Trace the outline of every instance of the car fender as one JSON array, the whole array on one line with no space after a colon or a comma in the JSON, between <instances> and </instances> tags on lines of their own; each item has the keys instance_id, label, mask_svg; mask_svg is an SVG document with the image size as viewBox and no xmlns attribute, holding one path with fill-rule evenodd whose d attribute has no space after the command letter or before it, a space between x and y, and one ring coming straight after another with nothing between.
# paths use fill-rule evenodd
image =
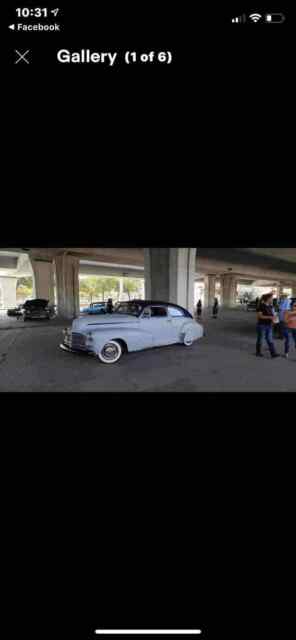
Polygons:
<instances>
[{"instance_id":1,"label":"car fender","mask_svg":"<svg viewBox=\"0 0 296 640\"><path fill-rule=\"evenodd\" d=\"M145 349L153 346L153 335L148 331L137 328L127 328L123 330L121 327L110 328L92 332L92 348L97 354L102 348L106 342L106 341L114 339L121 339L126 343L128 351L135 351Z\"/></svg>"},{"instance_id":2,"label":"car fender","mask_svg":"<svg viewBox=\"0 0 296 640\"><path fill-rule=\"evenodd\" d=\"M204 330L202 325L194 320L188 319L182 325L180 329L180 340L183 341L184 336L189 333L192 337L193 341L201 338L204 334Z\"/></svg>"}]
</instances>

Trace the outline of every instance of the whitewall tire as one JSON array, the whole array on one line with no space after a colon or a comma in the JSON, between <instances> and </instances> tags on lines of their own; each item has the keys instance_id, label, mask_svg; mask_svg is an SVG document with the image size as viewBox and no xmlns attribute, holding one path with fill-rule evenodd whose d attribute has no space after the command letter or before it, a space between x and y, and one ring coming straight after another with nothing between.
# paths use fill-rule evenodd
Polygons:
<instances>
[{"instance_id":1,"label":"whitewall tire","mask_svg":"<svg viewBox=\"0 0 296 640\"><path fill-rule=\"evenodd\" d=\"M186 333L188 334L185 334L183 342L184 346L189 347L193 345L194 340L191 334L190 333Z\"/></svg>"},{"instance_id":2,"label":"whitewall tire","mask_svg":"<svg viewBox=\"0 0 296 640\"><path fill-rule=\"evenodd\" d=\"M105 364L113 364L119 361L123 354L123 350L121 344L116 340L111 340L106 342L98 354L98 357L101 362Z\"/></svg>"}]
</instances>

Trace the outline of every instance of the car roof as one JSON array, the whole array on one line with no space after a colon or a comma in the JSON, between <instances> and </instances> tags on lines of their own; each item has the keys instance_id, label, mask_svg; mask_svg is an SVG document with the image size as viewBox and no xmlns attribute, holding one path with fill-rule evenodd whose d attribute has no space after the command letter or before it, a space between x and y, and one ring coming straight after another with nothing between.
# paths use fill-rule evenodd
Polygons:
<instances>
[{"instance_id":1,"label":"car roof","mask_svg":"<svg viewBox=\"0 0 296 640\"><path fill-rule=\"evenodd\" d=\"M45 299L31 299L33 300L28 300L23 304L30 305L44 305L48 304L49 301Z\"/></svg>"},{"instance_id":2,"label":"car roof","mask_svg":"<svg viewBox=\"0 0 296 640\"><path fill-rule=\"evenodd\" d=\"M165 301L155 300L151 300L133 299L135 300L126 301L127 304L130 304L135 303L140 305L143 307L154 305L165 306L170 306L179 309L183 312L185 316L193 318L192 317L192 316L188 310L177 304Z\"/></svg>"}]
</instances>

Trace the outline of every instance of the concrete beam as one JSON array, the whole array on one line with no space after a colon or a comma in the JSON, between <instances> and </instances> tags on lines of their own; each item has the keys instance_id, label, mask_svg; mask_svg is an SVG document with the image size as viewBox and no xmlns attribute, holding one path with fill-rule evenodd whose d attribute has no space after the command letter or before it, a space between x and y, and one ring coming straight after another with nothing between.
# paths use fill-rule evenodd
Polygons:
<instances>
[{"instance_id":1,"label":"concrete beam","mask_svg":"<svg viewBox=\"0 0 296 640\"><path fill-rule=\"evenodd\" d=\"M31 262L33 273L33 286L34 296L37 298L41 298L49 300L50 304L54 304L54 290L53 269L53 265L52 261L31 257Z\"/></svg>"},{"instance_id":2,"label":"concrete beam","mask_svg":"<svg viewBox=\"0 0 296 640\"><path fill-rule=\"evenodd\" d=\"M236 277L232 275L223 275L221 278L221 284L222 304L224 307L231 308L235 306L236 302L236 294L237 284Z\"/></svg>"},{"instance_id":3,"label":"concrete beam","mask_svg":"<svg viewBox=\"0 0 296 640\"><path fill-rule=\"evenodd\" d=\"M0 286L2 294L2 309L16 308L16 291L17 277L8 277L0 276Z\"/></svg>"},{"instance_id":4,"label":"concrete beam","mask_svg":"<svg viewBox=\"0 0 296 640\"><path fill-rule=\"evenodd\" d=\"M55 257L56 287L57 285L57 299L58 315L65 318L72 319L79 314L80 309L79 304L79 259L68 255L65 254Z\"/></svg>"},{"instance_id":5,"label":"concrete beam","mask_svg":"<svg viewBox=\"0 0 296 640\"><path fill-rule=\"evenodd\" d=\"M296 263L290 262L286 259L281 259L277 257L269 257L266 255L258 255L237 249L217 248L197 248L197 259L198 271L206 271L206 273L215 273L220 276L225 274L230 270L241 277L245 277L257 279L266 279L267 277L271 280L292 280L296 283Z\"/></svg>"},{"instance_id":6,"label":"concrete beam","mask_svg":"<svg viewBox=\"0 0 296 640\"><path fill-rule=\"evenodd\" d=\"M253 249L221 248L198 248L197 253L196 270L199 275L215 274L219 277L228 273L229 268L240 277L255 280L268 278L272 281L291 281L296 287L296 249ZM57 255L63 255L65 252L82 260L92 260L111 264L128 264L136 269L144 265L144 249L140 248L94 248L51 248L31 249L30 252L35 252L39 258L44 257L51 260ZM0 253L4 255L17 256L17 252L25 254L28 249L9 249Z\"/></svg>"},{"instance_id":7,"label":"concrete beam","mask_svg":"<svg viewBox=\"0 0 296 640\"><path fill-rule=\"evenodd\" d=\"M213 305L215 296L216 279L216 275L213 275L209 274L209 275L205 277L204 281L205 285L205 291L204 306L208 307Z\"/></svg>"},{"instance_id":8,"label":"concrete beam","mask_svg":"<svg viewBox=\"0 0 296 640\"><path fill-rule=\"evenodd\" d=\"M126 277L131 278L144 278L144 269L139 269L133 268L129 266L114 266L84 264L80 262L79 267L79 274L93 276L91 275L104 276Z\"/></svg>"},{"instance_id":9,"label":"concrete beam","mask_svg":"<svg viewBox=\"0 0 296 640\"><path fill-rule=\"evenodd\" d=\"M161 300L178 304L193 312L194 306L194 290L195 268L196 250L185 248L151 248L145 250L145 298L150 299Z\"/></svg>"},{"instance_id":10,"label":"concrete beam","mask_svg":"<svg viewBox=\"0 0 296 640\"><path fill-rule=\"evenodd\" d=\"M17 257L1 255L0 253L0 269L6 269L4 270L12 269L16 269L17 267L18 258Z\"/></svg>"}]
</instances>

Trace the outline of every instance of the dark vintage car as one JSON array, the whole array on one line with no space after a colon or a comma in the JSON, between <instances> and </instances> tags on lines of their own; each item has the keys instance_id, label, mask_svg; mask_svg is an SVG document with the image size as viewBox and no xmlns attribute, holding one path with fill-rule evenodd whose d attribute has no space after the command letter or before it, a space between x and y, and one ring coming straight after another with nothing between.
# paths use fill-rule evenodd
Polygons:
<instances>
[{"instance_id":1,"label":"dark vintage car","mask_svg":"<svg viewBox=\"0 0 296 640\"><path fill-rule=\"evenodd\" d=\"M22 310L23 320L26 321L32 319L50 319L54 317L55 313L54 306L50 305L48 300L42 299L36 299L32 300L29 300L24 303Z\"/></svg>"},{"instance_id":2,"label":"dark vintage car","mask_svg":"<svg viewBox=\"0 0 296 640\"><path fill-rule=\"evenodd\" d=\"M255 300L248 302L246 309L248 311L257 311L258 304L259 303Z\"/></svg>"},{"instance_id":3,"label":"dark vintage car","mask_svg":"<svg viewBox=\"0 0 296 640\"><path fill-rule=\"evenodd\" d=\"M17 307L13 308L7 310L7 316L14 317L21 317L22 315L22 306L24 305L18 305Z\"/></svg>"}]
</instances>

